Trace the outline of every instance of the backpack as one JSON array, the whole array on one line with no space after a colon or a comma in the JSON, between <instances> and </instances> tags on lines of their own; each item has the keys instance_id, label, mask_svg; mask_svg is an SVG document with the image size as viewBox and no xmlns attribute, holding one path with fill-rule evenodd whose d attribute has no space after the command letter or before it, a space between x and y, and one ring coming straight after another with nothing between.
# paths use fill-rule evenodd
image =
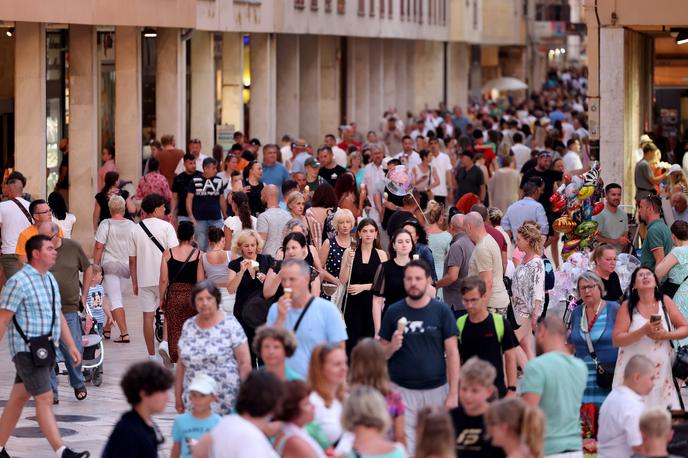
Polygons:
<instances>
[{"instance_id":1,"label":"backpack","mask_svg":"<svg viewBox=\"0 0 688 458\"><path fill-rule=\"evenodd\" d=\"M498 342L501 343L504 335L505 326L504 323L504 316L494 313L490 313L491 317L492 316L497 336ZM469 315L465 314L458 318L456 322L459 334L458 335L459 342L461 343L462 333Z\"/></svg>"},{"instance_id":2,"label":"backpack","mask_svg":"<svg viewBox=\"0 0 688 458\"><path fill-rule=\"evenodd\" d=\"M547 257L543 256L542 259L544 264L545 270L545 276L544 287L545 291L549 291L553 289L555 285L555 272L553 266L551 262Z\"/></svg>"}]
</instances>

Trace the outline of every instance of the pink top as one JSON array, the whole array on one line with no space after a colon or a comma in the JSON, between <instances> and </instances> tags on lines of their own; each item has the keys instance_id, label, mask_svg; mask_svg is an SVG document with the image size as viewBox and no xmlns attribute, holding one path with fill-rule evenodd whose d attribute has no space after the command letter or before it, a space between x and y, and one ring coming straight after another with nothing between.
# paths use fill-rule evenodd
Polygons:
<instances>
[{"instance_id":1,"label":"pink top","mask_svg":"<svg viewBox=\"0 0 688 458\"><path fill-rule=\"evenodd\" d=\"M99 168L98 173L98 189L99 191L103 188L104 184L104 178L107 172L113 171L117 171L116 162L112 159L107 161Z\"/></svg>"},{"instance_id":2,"label":"pink top","mask_svg":"<svg viewBox=\"0 0 688 458\"><path fill-rule=\"evenodd\" d=\"M139 180L136 193L135 198L140 200L148 194L156 193L164 197L169 201L171 201L171 192L167 178L158 172L150 172L145 175Z\"/></svg>"}]
</instances>

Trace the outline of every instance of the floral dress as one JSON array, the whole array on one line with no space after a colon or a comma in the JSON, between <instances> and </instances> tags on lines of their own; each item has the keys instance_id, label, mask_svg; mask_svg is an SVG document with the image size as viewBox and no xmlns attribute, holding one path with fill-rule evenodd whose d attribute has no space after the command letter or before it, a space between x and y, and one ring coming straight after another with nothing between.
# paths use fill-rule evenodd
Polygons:
<instances>
[{"instance_id":1,"label":"floral dress","mask_svg":"<svg viewBox=\"0 0 688 458\"><path fill-rule=\"evenodd\" d=\"M539 300L541 309L544 304L545 294L544 284L545 282L545 269L543 259L536 256L526 263L518 266L514 273L512 284L512 299L514 314L518 324L529 318L534 311L535 301Z\"/></svg>"},{"instance_id":2,"label":"floral dress","mask_svg":"<svg viewBox=\"0 0 688 458\"><path fill-rule=\"evenodd\" d=\"M645 398L645 407L656 407L678 409L680 408L678 397L673 381L672 368L672 349L669 340L661 340L657 341L645 335L633 344L624 347L620 347L614 374L613 388L623 383L623 374L627 363L634 355L643 355L650 359L655 364L655 379L653 389ZM628 332L636 331L647 323L648 319L642 316L638 311L634 310L631 323ZM664 330L668 330L665 314L661 312L661 305L659 303L662 326Z\"/></svg>"},{"instance_id":3,"label":"floral dress","mask_svg":"<svg viewBox=\"0 0 688 458\"><path fill-rule=\"evenodd\" d=\"M684 281L688 275L688 246L679 246L672 249L670 253L676 257L678 263L674 265L668 273L668 277L671 282L680 285L673 299L683 316L688 318L688 281ZM683 339L674 343L678 346L688 345L688 338Z\"/></svg>"},{"instance_id":4,"label":"floral dress","mask_svg":"<svg viewBox=\"0 0 688 458\"><path fill-rule=\"evenodd\" d=\"M184 324L178 346L181 360L185 368L183 384L183 399L186 411L191 411L191 405L188 387L196 375L204 373L216 380L217 384L217 400L213 402L212 408L213 412L222 415L227 415L231 413L239 390L240 380L239 367L233 351L248 340L241 326L233 316L227 314L223 319L213 327L206 329L199 327L196 322L197 317L190 318Z\"/></svg>"}]
</instances>

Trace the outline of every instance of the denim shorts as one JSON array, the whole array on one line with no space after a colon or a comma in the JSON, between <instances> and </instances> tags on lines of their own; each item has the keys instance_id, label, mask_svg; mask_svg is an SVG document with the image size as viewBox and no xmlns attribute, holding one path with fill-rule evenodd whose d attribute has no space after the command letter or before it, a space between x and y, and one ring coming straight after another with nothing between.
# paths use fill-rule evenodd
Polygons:
<instances>
[{"instance_id":1,"label":"denim shorts","mask_svg":"<svg viewBox=\"0 0 688 458\"><path fill-rule=\"evenodd\" d=\"M16 370L16 374L14 384L23 384L27 392L32 396L37 396L47 392L52 391L50 375L53 370L54 366L37 367L35 366L30 352L20 352L15 355L13 360Z\"/></svg>"}]
</instances>

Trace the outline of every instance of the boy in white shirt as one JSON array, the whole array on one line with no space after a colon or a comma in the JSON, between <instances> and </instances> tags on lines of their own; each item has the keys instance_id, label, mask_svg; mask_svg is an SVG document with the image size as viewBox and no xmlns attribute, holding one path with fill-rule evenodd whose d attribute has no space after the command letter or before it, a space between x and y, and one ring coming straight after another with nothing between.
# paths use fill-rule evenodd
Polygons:
<instances>
[{"instance_id":1,"label":"boy in white shirt","mask_svg":"<svg viewBox=\"0 0 688 458\"><path fill-rule=\"evenodd\" d=\"M643 440L639 426L639 419L645 407L643 398L653 389L655 368L653 362L643 355L635 355L628 362L625 368L623 384L614 388L605 400L600 409L597 458L612 458L625 457L641 452Z\"/></svg>"}]
</instances>

